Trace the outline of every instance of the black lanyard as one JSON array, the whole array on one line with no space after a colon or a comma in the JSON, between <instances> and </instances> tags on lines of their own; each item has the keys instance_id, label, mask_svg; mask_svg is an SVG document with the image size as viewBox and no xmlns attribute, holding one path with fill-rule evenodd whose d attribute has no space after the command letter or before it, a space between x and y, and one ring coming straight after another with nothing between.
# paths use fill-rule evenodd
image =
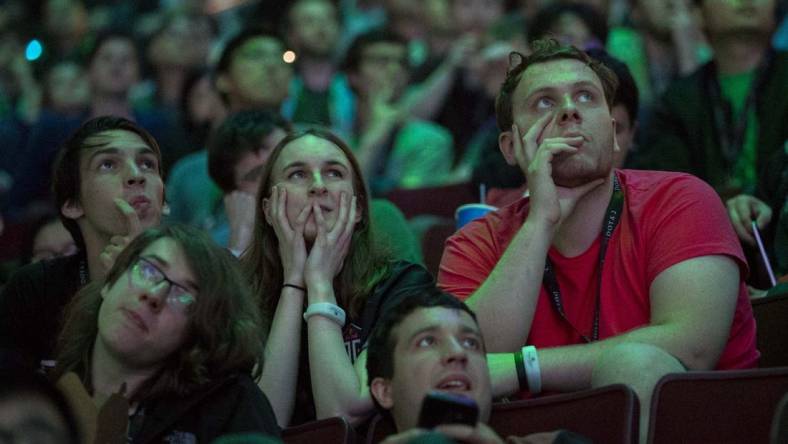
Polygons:
<instances>
[{"instance_id":1,"label":"black lanyard","mask_svg":"<svg viewBox=\"0 0 788 444\"><path fill-rule=\"evenodd\" d=\"M773 51L768 51L757 69L755 77L743 107L735 122L733 116L732 106L724 100L716 68L707 71L705 82L707 93L711 99L711 108L714 120L715 132L719 137L720 149L729 166L734 166L744 146L749 113L754 108L768 71L774 56Z\"/></svg>"},{"instance_id":2,"label":"black lanyard","mask_svg":"<svg viewBox=\"0 0 788 444\"><path fill-rule=\"evenodd\" d=\"M587 342L599 340L600 305L603 268L608 245L614 230L620 219L624 201L624 194L615 174L613 180L613 193L606 211L606 215L602 229L602 237L599 251L597 288L594 317L591 338L580 332L567 318L563 308L560 289L549 255L546 259L543 278L543 283L551 299L553 307L566 323L570 326Z\"/></svg>"}]
</instances>

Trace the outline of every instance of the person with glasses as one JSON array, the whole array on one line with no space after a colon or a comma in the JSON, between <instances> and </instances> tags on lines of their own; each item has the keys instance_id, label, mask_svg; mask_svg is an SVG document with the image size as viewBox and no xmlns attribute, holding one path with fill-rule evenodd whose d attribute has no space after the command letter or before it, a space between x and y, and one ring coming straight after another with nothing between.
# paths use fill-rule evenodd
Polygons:
<instances>
[{"instance_id":1,"label":"person with glasses","mask_svg":"<svg viewBox=\"0 0 788 444\"><path fill-rule=\"evenodd\" d=\"M437 124L414 117L407 92L409 72L407 41L390 31L374 30L361 35L352 42L344 61L343 67L352 87L357 111L353 124L354 133L351 139L363 173L367 178L372 194L377 196L398 188L415 188L442 185L452 181L450 174L454 160L453 138L447 129Z\"/></svg>"},{"instance_id":2,"label":"person with glasses","mask_svg":"<svg viewBox=\"0 0 788 444\"><path fill-rule=\"evenodd\" d=\"M221 435L248 432L278 435L279 431L271 406L253 380L261 368L264 334L258 309L232 255L216 245L203 232L191 227L174 225L142 232L121 254L105 279L93 282L80 291L66 310L64 327L58 341L57 366L52 375L76 409L93 415L82 415L84 432L102 439L120 431L123 440L134 443L155 442L210 442ZM93 424L84 421L84 417L101 418Z\"/></svg>"},{"instance_id":3,"label":"person with glasses","mask_svg":"<svg viewBox=\"0 0 788 444\"><path fill-rule=\"evenodd\" d=\"M758 361L754 318L743 280L749 269L720 199L709 185L688 174L618 169L613 165L619 147L615 135L617 122L610 113L618 81L611 70L579 49L550 40L536 41L529 56L512 53L513 64L499 93L496 107L501 151L509 164L518 166L526 177L530 195L468 224L447 240L438 275L439 285L475 309L490 352L503 355L490 359L491 368L508 363L510 370L518 355L525 359L510 373L510 388L538 392L575 391L612 383L629 383L641 400L641 437L645 437L652 389L663 374L691 370L754 368ZM499 380L496 390L504 391Z\"/></svg>"}]
</instances>

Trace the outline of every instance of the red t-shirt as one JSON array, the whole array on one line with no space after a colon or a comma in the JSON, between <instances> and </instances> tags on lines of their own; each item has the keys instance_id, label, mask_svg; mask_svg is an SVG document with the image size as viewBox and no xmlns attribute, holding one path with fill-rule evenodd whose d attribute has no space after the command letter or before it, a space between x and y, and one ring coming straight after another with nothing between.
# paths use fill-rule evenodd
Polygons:
<instances>
[{"instance_id":1,"label":"red t-shirt","mask_svg":"<svg viewBox=\"0 0 788 444\"><path fill-rule=\"evenodd\" d=\"M756 334L755 323L744 280L748 271L741 247L718 195L705 182L686 174L646 171L616 170L617 175L625 194L623 214L610 240L603 270L600 304L600 340L649 324L650 320L649 287L657 275L674 264L696 257L708 255L727 255L737 262L742 276L736 310L729 339L717 365L718 369L749 368L757 366ZM464 300L480 286L490 273L529 214L527 197L471 223L447 240L437 281L443 289ZM572 324L585 334L590 334L595 310L600 236L588 250L576 257L567 258L551 247L548 254L553 263L561 291L564 311ZM553 307L543 284L527 343L539 347L550 347L583 343L579 334L563 320Z\"/></svg>"}]
</instances>

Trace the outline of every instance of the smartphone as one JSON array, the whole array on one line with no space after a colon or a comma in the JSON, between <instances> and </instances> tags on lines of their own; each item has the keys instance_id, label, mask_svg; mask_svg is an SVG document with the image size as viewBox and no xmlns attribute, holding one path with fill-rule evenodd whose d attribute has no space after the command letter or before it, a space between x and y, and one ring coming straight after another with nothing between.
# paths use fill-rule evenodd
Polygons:
<instances>
[{"instance_id":1,"label":"smartphone","mask_svg":"<svg viewBox=\"0 0 788 444\"><path fill-rule=\"evenodd\" d=\"M478 420L478 407L476 403L473 399L464 396L438 391L431 391L426 396L422 404L419 417L418 427L426 429L431 429L442 424L462 424L474 427Z\"/></svg>"}]
</instances>

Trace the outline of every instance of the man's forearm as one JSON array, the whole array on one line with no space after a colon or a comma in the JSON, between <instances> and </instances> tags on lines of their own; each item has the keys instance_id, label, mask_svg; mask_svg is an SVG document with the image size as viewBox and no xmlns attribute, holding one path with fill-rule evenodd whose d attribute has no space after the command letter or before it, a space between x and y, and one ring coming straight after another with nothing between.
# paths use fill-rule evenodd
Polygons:
<instances>
[{"instance_id":1,"label":"man's forearm","mask_svg":"<svg viewBox=\"0 0 788 444\"><path fill-rule=\"evenodd\" d=\"M549 391L572 391L591 388L592 371L599 357L609 348L626 343L638 343L656 346L679 360L690 370L709 370L715 367L724 345L704 343L700 338L696 338L680 325L668 324L664 325L651 325L600 341L587 344L581 344L552 348L539 349L538 353L541 372L543 389Z\"/></svg>"},{"instance_id":2,"label":"man's forearm","mask_svg":"<svg viewBox=\"0 0 788 444\"><path fill-rule=\"evenodd\" d=\"M578 344L552 348L537 349L543 391L558 392L568 392L592 388L592 372L600 356L608 349L617 345L627 343L639 343L653 345L660 348L675 357L691 370L706 370L715 368L720 352L712 347L701 348L696 346L687 334L682 334L680 327L675 325L646 326L645 327L614 337L588 344ZM494 398L509 395L520 391L515 364L514 353L495 353L487 355Z\"/></svg>"},{"instance_id":3,"label":"man's forearm","mask_svg":"<svg viewBox=\"0 0 788 444\"><path fill-rule=\"evenodd\" d=\"M546 255L551 243L554 228L545 222L529 218L513 239L488 277L481 286L466 302L476 313L487 343L488 350L492 352L511 352L517 350L525 343L530 330L541 286Z\"/></svg>"}]
</instances>

